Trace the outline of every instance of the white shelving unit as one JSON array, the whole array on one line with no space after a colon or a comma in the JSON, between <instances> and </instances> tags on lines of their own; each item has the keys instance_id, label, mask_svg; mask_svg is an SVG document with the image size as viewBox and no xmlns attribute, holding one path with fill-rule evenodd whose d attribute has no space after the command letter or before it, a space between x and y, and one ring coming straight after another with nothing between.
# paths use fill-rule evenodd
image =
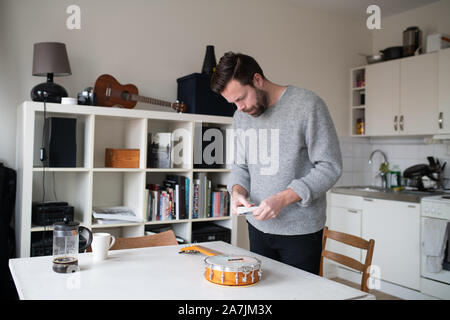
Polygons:
<instances>
[{"instance_id":1,"label":"white shelving unit","mask_svg":"<svg viewBox=\"0 0 450 320\"><path fill-rule=\"evenodd\" d=\"M147 225L171 225L176 235L188 242L192 242L192 223L212 222L230 229L232 234L232 244L239 246L236 229L240 219L234 216L198 219L192 219L193 189L193 173L206 172L214 185L226 183L227 176L231 171L229 165L224 169L194 169L194 128L199 125L212 125L227 129L232 127L232 117L226 117L116 108L73 105L46 104L46 116L77 118L77 155L76 168L43 168L39 156L39 150L41 146L44 117L44 104L37 102L25 102L18 107L17 128L17 144L16 165L18 173L17 204L15 221L17 257L30 257L31 233L51 230L51 227L32 226L32 201L43 201L43 176L45 170L45 201L66 201L75 208L75 220L95 232L103 230L120 237L130 237L143 236ZM145 188L147 183L161 183L166 174L177 174L189 178L190 184L189 215L186 220L148 221L146 215ZM188 133L188 147L183 149L182 162L174 168L147 168L147 145L148 133L159 132L173 132L180 128ZM92 206L115 206L121 205L130 206L143 221L139 223L96 224L92 217ZM131 148L140 150L139 168L127 169L105 168L105 148Z\"/></svg>"},{"instance_id":2,"label":"white shelving unit","mask_svg":"<svg viewBox=\"0 0 450 320\"><path fill-rule=\"evenodd\" d=\"M352 68L350 71L350 129L351 130L350 135L355 137L364 136L365 134L365 101L362 101L362 98L365 94L365 68L363 65L362 67ZM357 131L357 124L359 118L364 124L362 133Z\"/></svg>"}]
</instances>

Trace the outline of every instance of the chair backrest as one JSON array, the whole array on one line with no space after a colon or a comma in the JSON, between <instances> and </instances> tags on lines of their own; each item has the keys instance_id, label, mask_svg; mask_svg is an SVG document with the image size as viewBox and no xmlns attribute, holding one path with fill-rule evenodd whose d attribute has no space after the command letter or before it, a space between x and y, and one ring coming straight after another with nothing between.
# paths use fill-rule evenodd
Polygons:
<instances>
[{"instance_id":1,"label":"chair backrest","mask_svg":"<svg viewBox=\"0 0 450 320\"><path fill-rule=\"evenodd\" d=\"M124 249L139 248L159 246L177 245L178 243L174 233L171 229L167 231L163 232L152 235L139 237L127 238L116 238L115 243L110 250L117 250ZM91 252L92 250L90 246L87 250L87 252Z\"/></svg>"},{"instance_id":2,"label":"chair backrest","mask_svg":"<svg viewBox=\"0 0 450 320\"><path fill-rule=\"evenodd\" d=\"M323 260L326 258L334 261L361 272L362 272L361 290L365 292L369 292L367 281L370 275L369 267L371 266L375 242L372 238L368 241L356 236L336 231L329 230L326 226L323 233L322 250L319 275L323 277ZM360 249L367 250L366 256L364 264L354 259L347 256L326 250L326 240L329 238Z\"/></svg>"}]
</instances>

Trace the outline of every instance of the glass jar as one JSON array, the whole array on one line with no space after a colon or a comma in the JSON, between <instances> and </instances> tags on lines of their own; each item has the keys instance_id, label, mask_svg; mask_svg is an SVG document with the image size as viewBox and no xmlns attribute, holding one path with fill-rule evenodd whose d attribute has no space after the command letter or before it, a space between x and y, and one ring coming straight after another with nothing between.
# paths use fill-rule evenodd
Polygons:
<instances>
[{"instance_id":1,"label":"glass jar","mask_svg":"<svg viewBox=\"0 0 450 320\"><path fill-rule=\"evenodd\" d=\"M70 273L78 270L78 255L79 251L83 252L85 250L89 247L92 241L92 232L88 229L82 226L79 226L78 222L65 220L67 221L55 223L53 233L53 271L60 273ZM79 236L80 232L86 232L88 235L88 239L85 245L80 250L79 246Z\"/></svg>"}]
</instances>

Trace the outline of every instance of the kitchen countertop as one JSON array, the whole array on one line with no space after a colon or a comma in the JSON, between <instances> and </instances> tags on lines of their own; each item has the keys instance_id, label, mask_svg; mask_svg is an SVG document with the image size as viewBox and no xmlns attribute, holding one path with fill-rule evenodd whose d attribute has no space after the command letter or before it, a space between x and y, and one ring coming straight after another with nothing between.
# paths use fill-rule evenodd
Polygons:
<instances>
[{"instance_id":1,"label":"kitchen countertop","mask_svg":"<svg viewBox=\"0 0 450 320\"><path fill-rule=\"evenodd\" d=\"M410 190L396 191L390 190L392 189L383 190L379 187L371 186L341 186L339 187L335 187L331 189L331 193L359 196L367 198L372 198L385 200L402 201L407 202L420 203L423 197L445 194L447 192L439 191L416 191Z\"/></svg>"}]
</instances>

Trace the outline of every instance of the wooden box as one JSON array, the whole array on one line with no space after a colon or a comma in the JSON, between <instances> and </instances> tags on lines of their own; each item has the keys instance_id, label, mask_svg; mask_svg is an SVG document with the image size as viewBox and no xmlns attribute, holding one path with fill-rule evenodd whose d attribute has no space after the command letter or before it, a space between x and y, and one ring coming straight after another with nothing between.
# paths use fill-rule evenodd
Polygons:
<instances>
[{"instance_id":1,"label":"wooden box","mask_svg":"<svg viewBox=\"0 0 450 320\"><path fill-rule=\"evenodd\" d=\"M116 168L139 168L140 149L118 149L106 148L105 153L105 167Z\"/></svg>"}]
</instances>

